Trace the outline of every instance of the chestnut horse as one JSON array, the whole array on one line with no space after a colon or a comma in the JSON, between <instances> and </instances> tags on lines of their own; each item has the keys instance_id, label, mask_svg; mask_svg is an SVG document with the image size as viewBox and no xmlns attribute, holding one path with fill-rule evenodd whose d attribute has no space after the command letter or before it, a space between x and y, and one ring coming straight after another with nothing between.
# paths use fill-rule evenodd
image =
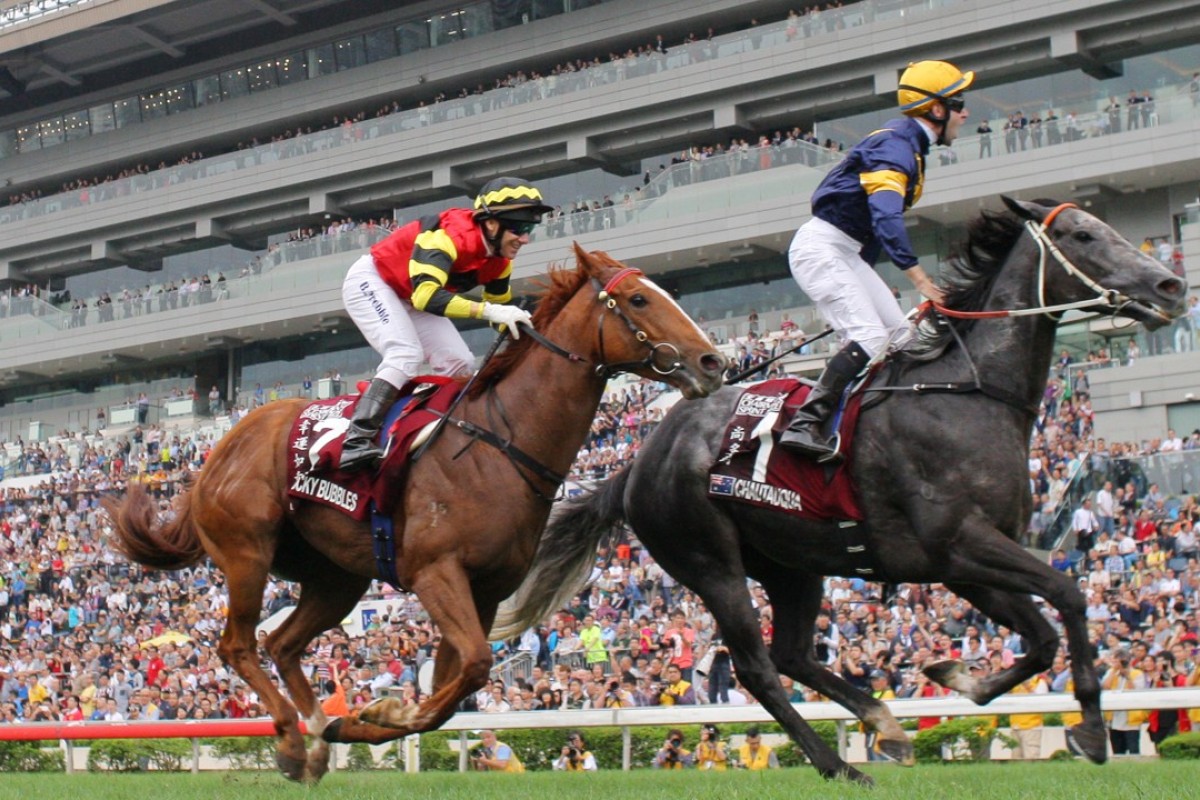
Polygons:
<instances>
[{"instance_id":1,"label":"chestnut horse","mask_svg":"<svg viewBox=\"0 0 1200 800\"><path fill-rule=\"evenodd\" d=\"M328 769L328 741L379 743L435 728L452 716L461 700L484 684L494 661L487 639L499 603L521 584L535 555L553 496L588 434L610 373L623 370L671 384L689 398L703 397L721 386L725 359L671 297L645 277L601 252L588 253L575 246L576 270L555 269L533 317L536 338L528 332L486 364L453 416L490 432L529 458L512 457L452 424L410 469L393 516L396 540L395 572L404 587L416 593L442 636L436 660L434 693L413 707L385 697L355 716L327 720L299 663L314 636L342 621L377 575L370 527L328 507L294 500L287 495L287 438L306 400L277 401L252 412L222 439L190 489L176 499L174 514L162 519L144 489L132 485L123 500L109 503L118 548L131 560L153 568L175 570L209 558L228 577L229 614L218 652L261 698L278 728L277 763L287 778L315 783ZM256 634L268 574L301 583L298 607L264 643L291 697L288 701L260 665ZM323 736L307 753L298 722L303 714L309 732Z\"/></svg>"}]
</instances>

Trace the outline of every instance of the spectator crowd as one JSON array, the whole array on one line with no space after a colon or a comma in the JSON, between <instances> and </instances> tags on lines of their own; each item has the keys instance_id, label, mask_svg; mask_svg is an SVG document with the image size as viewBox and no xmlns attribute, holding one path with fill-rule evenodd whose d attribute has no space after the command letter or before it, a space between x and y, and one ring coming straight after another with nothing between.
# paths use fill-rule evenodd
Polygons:
<instances>
[{"instance_id":1,"label":"spectator crowd","mask_svg":"<svg viewBox=\"0 0 1200 800\"><path fill-rule=\"evenodd\" d=\"M4 721L238 718L264 714L255 696L215 653L227 605L223 575L207 566L171 573L145 572L122 561L107 544L100 498L137 480L146 483L165 511L189 474L201 468L213 442L202 437L158 432L153 441L95 438L73 466L60 445L37 448L51 473L37 486L4 489L0 513L0 714ZM483 712L755 702L738 679L712 615L697 596L673 580L637 542L626 539L598 553L589 586L559 611L515 640L494 645L497 665L508 664L464 705ZM1054 551L1052 565L1075 574L1086 597L1093 652L1111 688L1200 685L1200 571L1195 524L1200 514L1193 497L1166 497L1153 483L1141 491L1132 479L1115 488L1107 482L1078 508L1096 503L1095 525L1077 532L1079 549ZM926 679L920 669L939 658L959 658L978 676L1007 667L1027 649L1017 633L989 619L944 586L901 584L885 595L879 585L858 579L830 578L813 638L817 656L826 666L866 692L890 692L897 697L931 697L948 693ZM423 667L436 656L439 636L414 596L377 585L387 605L358 636L334 628L315 640L303 665L328 708L354 710L387 692L410 704L420 701ZM1030 528L1064 501L1064 485L1083 469L1127 464L1126 455L1200 449L1200 431L1183 441L1173 433L1144 445L1109 445L1093 438L1085 369L1063 357L1047 390L1030 455L1030 487L1041 499ZM660 385L641 382L605 396L573 473L581 477L600 477L632 456L659 418ZM1069 692L1069 660L1061 650L1049 671L1028 685L1027 691ZM1198 712L1152 713L1152 738L1190 727ZM747 587L765 642L773 637L773 609L762 586ZM265 589L264 616L294 603L292 586L274 581ZM811 691L782 679L795 702L819 699ZM1040 605L1052 624L1059 625L1056 611Z\"/></svg>"}]
</instances>

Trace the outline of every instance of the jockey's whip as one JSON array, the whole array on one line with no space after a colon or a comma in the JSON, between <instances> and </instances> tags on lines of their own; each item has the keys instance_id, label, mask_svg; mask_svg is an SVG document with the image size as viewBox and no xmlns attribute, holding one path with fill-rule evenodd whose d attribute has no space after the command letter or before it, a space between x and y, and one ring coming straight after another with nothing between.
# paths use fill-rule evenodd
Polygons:
<instances>
[{"instance_id":1,"label":"jockey's whip","mask_svg":"<svg viewBox=\"0 0 1200 800\"><path fill-rule=\"evenodd\" d=\"M462 388L444 414L440 416L430 434L411 458L410 462L416 462L436 440L457 407L466 395L483 369L499 349L509 335L508 330L501 330L485 355L479 370L475 371Z\"/></svg>"},{"instance_id":2,"label":"jockey's whip","mask_svg":"<svg viewBox=\"0 0 1200 800\"><path fill-rule=\"evenodd\" d=\"M725 380L725 385L732 385L761 370L781 359L798 351L804 347L829 335L834 332L832 328L826 328L822 333L802 340L799 344L760 363L751 366Z\"/></svg>"}]
</instances>

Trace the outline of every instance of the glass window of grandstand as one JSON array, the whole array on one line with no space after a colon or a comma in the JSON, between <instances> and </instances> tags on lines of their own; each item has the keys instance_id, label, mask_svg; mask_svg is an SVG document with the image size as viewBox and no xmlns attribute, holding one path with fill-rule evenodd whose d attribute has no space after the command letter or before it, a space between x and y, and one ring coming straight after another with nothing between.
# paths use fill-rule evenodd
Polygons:
<instances>
[{"instance_id":1,"label":"glass window of grandstand","mask_svg":"<svg viewBox=\"0 0 1200 800\"><path fill-rule=\"evenodd\" d=\"M158 91L149 92L141 96L142 119L147 120L156 119L166 116L166 94L165 90L156 90Z\"/></svg>"},{"instance_id":2,"label":"glass window of grandstand","mask_svg":"<svg viewBox=\"0 0 1200 800\"><path fill-rule=\"evenodd\" d=\"M465 34L461 9L447 13L436 15L429 19L431 34L431 40L434 46L439 46L462 40Z\"/></svg>"},{"instance_id":3,"label":"glass window of grandstand","mask_svg":"<svg viewBox=\"0 0 1200 800\"><path fill-rule=\"evenodd\" d=\"M278 84L283 87L306 79L305 67L305 59L303 51L287 55L275 61Z\"/></svg>"},{"instance_id":4,"label":"glass window of grandstand","mask_svg":"<svg viewBox=\"0 0 1200 800\"><path fill-rule=\"evenodd\" d=\"M196 107L204 106L221 101L221 92L220 77L214 74L195 80L193 83L194 94Z\"/></svg>"},{"instance_id":5,"label":"glass window of grandstand","mask_svg":"<svg viewBox=\"0 0 1200 800\"><path fill-rule=\"evenodd\" d=\"M335 46L335 56L338 71L363 66L366 62L366 53L363 38L359 36L337 42Z\"/></svg>"},{"instance_id":6,"label":"glass window of grandstand","mask_svg":"<svg viewBox=\"0 0 1200 800\"><path fill-rule=\"evenodd\" d=\"M248 75L249 89L252 93L275 88L277 84L276 75L276 61L268 60L248 67Z\"/></svg>"},{"instance_id":7,"label":"glass window of grandstand","mask_svg":"<svg viewBox=\"0 0 1200 800\"><path fill-rule=\"evenodd\" d=\"M194 108L194 103L192 97L192 87L191 83L185 83L169 87L165 90L166 98L166 109L168 114L171 115Z\"/></svg>"},{"instance_id":8,"label":"glass window of grandstand","mask_svg":"<svg viewBox=\"0 0 1200 800\"><path fill-rule=\"evenodd\" d=\"M89 123L88 112L84 110L65 115L63 119L65 140L71 141L83 138L90 135L90 127Z\"/></svg>"},{"instance_id":9,"label":"glass window of grandstand","mask_svg":"<svg viewBox=\"0 0 1200 800\"><path fill-rule=\"evenodd\" d=\"M306 50L308 77L313 78L333 74L336 70L333 45L328 44Z\"/></svg>"},{"instance_id":10,"label":"glass window of grandstand","mask_svg":"<svg viewBox=\"0 0 1200 800\"><path fill-rule=\"evenodd\" d=\"M399 50L401 55L429 48L431 45L429 33L429 27L427 22L408 22L395 27Z\"/></svg>"},{"instance_id":11,"label":"glass window of grandstand","mask_svg":"<svg viewBox=\"0 0 1200 800\"><path fill-rule=\"evenodd\" d=\"M531 6L531 11L532 19L542 19L557 15L564 13L564 0L533 0Z\"/></svg>"},{"instance_id":12,"label":"glass window of grandstand","mask_svg":"<svg viewBox=\"0 0 1200 800\"><path fill-rule=\"evenodd\" d=\"M976 129L986 119L993 131L987 157L1014 155L1039 146L1061 144L1193 118L1196 113L1190 90L1191 77L1200 61L1200 44L1123 60L1121 76L1099 80L1081 71L1067 71L971 91L967 101L972 114L954 148L960 161L983 157ZM880 126L895 114L893 110L866 113L820 124L819 136L850 144ZM1015 143L1004 138L1006 120L1018 113L1029 121L1048 119L1052 113L1059 123L1046 131L1045 137L1018 137ZM1149 106L1139 105L1137 115L1129 115L1128 98L1131 92L1149 94L1154 103ZM1076 134L1064 132L1068 113L1076 116ZM1112 116L1105 111L1113 97L1120 106L1120 113Z\"/></svg>"},{"instance_id":13,"label":"glass window of grandstand","mask_svg":"<svg viewBox=\"0 0 1200 800\"><path fill-rule=\"evenodd\" d=\"M96 134L113 130L116 126L113 104L106 103L90 108L86 113L90 121L91 134Z\"/></svg>"},{"instance_id":14,"label":"glass window of grandstand","mask_svg":"<svg viewBox=\"0 0 1200 800\"><path fill-rule=\"evenodd\" d=\"M61 117L55 117L39 123L42 146L49 147L63 143L64 139L64 135L63 122Z\"/></svg>"},{"instance_id":15,"label":"glass window of grandstand","mask_svg":"<svg viewBox=\"0 0 1200 800\"><path fill-rule=\"evenodd\" d=\"M17 144L16 131L0 131L0 158L6 158L17 154Z\"/></svg>"},{"instance_id":16,"label":"glass window of grandstand","mask_svg":"<svg viewBox=\"0 0 1200 800\"><path fill-rule=\"evenodd\" d=\"M26 153L42 149L38 125L35 124L19 127L16 132L18 148L20 153Z\"/></svg>"},{"instance_id":17,"label":"glass window of grandstand","mask_svg":"<svg viewBox=\"0 0 1200 800\"><path fill-rule=\"evenodd\" d=\"M515 14L518 22L524 12L525 3L496 3L494 10L492 2L471 4L466 6L459 11L461 28L465 37L473 37L487 34L495 31L494 16L504 18L501 8L517 6Z\"/></svg>"},{"instance_id":18,"label":"glass window of grandstand","mask_svg":"<svg viewBox=\"0 0 1200 800\"><path fill-rule=\"evenodd\" d=\"M371 63L395 57L398 53L395 33L390 27L370 32L364 35L367 60Z\"/></svg>"},{"instance_id":19,"label":"glass window of grandstand","mask_svg":"<svg viewBox=\"0 0 1200 800\"><path fill-rule=\"evenodd\" d=\"M244 68L221 72L221 83L222 99L227 100L249 95L248 70Z\"/></svg>"},{"instance_id":20,"label":"glass window of grandstand","mask_svg":"<svg viewBox=\"0 0 1200 800\"><path fill-rule=\"evenodd\" d=\"M532 2L510 2L508 3L496 3L489 11L488 20L492 29L499 30L520 25L529 22L533 17Z\"/></svg>"},{"instance_id":21,"label":"glass window of grandstand","mask_svg":"<svg viewBox=\"0 0 1200 800\"><path fill-rule=\"evenodd\" d=\"M113 103L116 123L116 127L123 128L129 125L141 123L140 108L140 102L139 98L135 96L118 100Z\"/></svg>"}]
</instances>

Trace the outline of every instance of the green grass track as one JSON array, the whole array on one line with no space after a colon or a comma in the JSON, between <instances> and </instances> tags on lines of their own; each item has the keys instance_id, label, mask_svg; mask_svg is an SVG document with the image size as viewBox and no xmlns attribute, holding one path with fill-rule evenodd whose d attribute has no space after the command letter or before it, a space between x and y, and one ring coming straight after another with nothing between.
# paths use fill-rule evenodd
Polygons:
<instances>
[{"instance_id":1,"label":"green grass track","mask_svg":"<svg viewBox=\"0 0 1200 800\"><path fill-rule=\"evenodd\" d=\"M878 782L875 790L821 780L810 769L787 769L763 773L635 772L603 771L592 775L531 773L521 775L428 773L409 775L388 771L330 773L315 789L292 784L275 774L255 772L186 774L7 774L0 777L0 800L27 800L83 798L90 800L213 800L226 797L238 800L285 800L289 798L345 800L498 800L534 798L576 800L812 800L860 798L879 800L1126 800L1141 799L1200 800L1200 763L1184 761L1122 760L1102 766L1076 762L927 766L905 769L889 765L866 767Z\"/></svg>"}]
</instances>

